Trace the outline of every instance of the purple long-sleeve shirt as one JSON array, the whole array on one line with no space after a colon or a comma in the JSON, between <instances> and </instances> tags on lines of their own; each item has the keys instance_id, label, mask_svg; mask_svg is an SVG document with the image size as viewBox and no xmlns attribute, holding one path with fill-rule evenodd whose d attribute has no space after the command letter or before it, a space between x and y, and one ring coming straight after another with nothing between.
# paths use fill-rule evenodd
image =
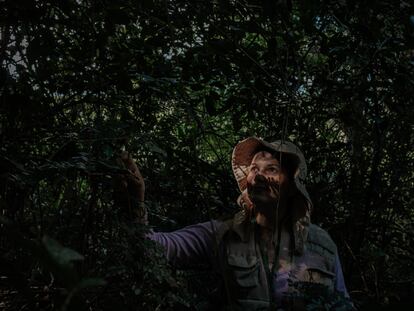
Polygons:
<instances>
[{"instance_id":1,"label":"purple long-sleeve shirt","mask_svg":"<svg viewBox=\"0 0 414 311\"><path fill-rule=\"evenodd\" d=\"M214 260L215 253L213 250L217 248L215 240L215 234L217 227L217 221L211 221L192 225L176 231L167 233L161 232L152 232L146 236L164 246L168 261L175 266L184 267L192 266L202 264L211 264ZM288 291L288 280L289 272L280 270L273 274L274 290L274 295L277 301L280 301L282 295ZM336 253L335 262L335 282L334 286L336 291L343 293L345 297L350 298L345 285L340 259Z\"/></svg>"}]
</instances>

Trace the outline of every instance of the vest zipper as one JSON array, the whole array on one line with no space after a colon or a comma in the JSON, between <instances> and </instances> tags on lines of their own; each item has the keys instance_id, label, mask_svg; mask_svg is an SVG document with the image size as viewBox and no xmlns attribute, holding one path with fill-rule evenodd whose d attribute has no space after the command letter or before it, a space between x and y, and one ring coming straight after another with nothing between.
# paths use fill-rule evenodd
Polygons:
<instances>
[{"instance_id":1,"label":"vest zipper","mask_svg":"<svg viewBox=\"0 0 414 311\"><path fill-rule=\"evenodd\" d=\"M277 244L272 243L272 247L274 248L275 252L273 260L272 268L270 271L269 267L268 250L266 246L263 242L261 238L259 238L259 246L264 265L269 294L269 302L270 304L269 309L272 310L272 308L277 309L277 305L273 294L274 288L274 284L276 281L277 274L275 272L275 268L278 262L280 251L281 231L279 227L278 231Z\"/></svg>"}]
</instances>

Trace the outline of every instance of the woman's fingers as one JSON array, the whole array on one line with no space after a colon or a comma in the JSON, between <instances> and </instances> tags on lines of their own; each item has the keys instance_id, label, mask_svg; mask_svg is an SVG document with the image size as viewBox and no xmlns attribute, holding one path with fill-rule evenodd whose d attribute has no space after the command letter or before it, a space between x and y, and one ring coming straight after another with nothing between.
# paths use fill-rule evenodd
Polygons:
<instances>
[{"instance_id":1,"label":"woman's fingers","mask_svg":"<svg viewBox=\"0 0 414 311\"><path fill-rule=\"evenodd\" d=\"M136 161L132 158L128 152L124 151L123 150L123 154L121 154L121 158L126 168L132 172L135 176L141 179L142 179L142 176L138 166L137 167Z\"/></svg>"},{"instance_id":2,"label":"woman's fingers","mask_svg":"<svg viewBox=\"0 0 414 311\"><path fill-rule=\"evenodd\" d=\"M136 196L139 201L144 201L145 191L145 183L141 173L135 161L131 156L130 153L124 150L120 154L119 158L124 166L131 174L126 174L124 178L127 182L128 186L128 191L132 194Z\"/></svg>"},{"instance_id":3,"label":"woman's fingers","mask_svg":"<svg viewBox=\"0 0 414 311\"><path fill-rule=\"evenodd\" d=\"M144 203L145 195L145 182L135 161L127 151L122 151L116 161L120 166L125 168L128 172L119 176L114 178L115 192L115 198L118 204L123 207L126 212L133 216L134 221L144 224L148 224L146 207Z\"/></svg>"}]
</instances>

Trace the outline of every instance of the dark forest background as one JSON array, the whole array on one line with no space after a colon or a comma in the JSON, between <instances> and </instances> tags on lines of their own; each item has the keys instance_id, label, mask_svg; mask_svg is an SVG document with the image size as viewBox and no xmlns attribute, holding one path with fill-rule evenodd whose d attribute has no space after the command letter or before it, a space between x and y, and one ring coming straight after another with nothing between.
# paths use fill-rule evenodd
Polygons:
<instances>
[{"instance_id":1,"label":"dark forest background","mask_svg":"<svg viewBox=\"0 0 414 311\"><path fill-rule=\"evenodd\" d=\"M0 5L1 41L0 106L0 310L203 310L214 285L204 271L176 271L167 265L159 248L141 236L146 229L131 222L113 200L113 180L126 172L114 160L121 149L127 149L138 162L146 181L150 223L157 230L172 230L190 224L234 213L238 208L235 201L239 193L230 168L231 151L238 141L252 135L271 140L283 137L299 145L308 160L309 175L307 185L314 203L313 222L327 229L338 245L348 288L356 306L363 310L403 310L414 304L413 115L414 81L414 7L411 1L334 0L330 1L244 0L191 1L147 0L41 1L1 0ZM331 310L328 302L312 310Z\"/></svg>"}]
</instances>

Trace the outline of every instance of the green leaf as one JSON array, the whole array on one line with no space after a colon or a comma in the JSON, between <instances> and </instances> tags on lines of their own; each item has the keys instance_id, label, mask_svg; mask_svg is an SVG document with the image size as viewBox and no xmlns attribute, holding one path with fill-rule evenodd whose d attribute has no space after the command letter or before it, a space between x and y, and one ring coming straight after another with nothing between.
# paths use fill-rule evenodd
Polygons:
<instances>
[{"instance_id":1,"label":"green leaf","mask_svg":"<svg viewBox=\"0 0 414 311\"><path fill-rule=\"evenodd\" d=\"M79 261L85 259L82 255L75 251L69 248L63 246L57 241L47 236L43 236L42 242L46 249L48 253L51 257L57 264L62 266L69 265L74 261Z\"/></svg>"},{"instance_id":2,"label":"green leaf","mask_svg":"<svg viewBox=\"0 0 414 311\"><path fill-rule=\"evenodd\" d=\"M158 153L164 156L165 157L167 156L167 152L161 148L155 143L153 142L149 142L147 145L150 151L156 153Z\"/></svg>"},{"instance_id":3,"label":"green leaf","mask_svg":"<svg viewBox=\"0 0 414 311\"><path fill-rule=\"evenodd\" d=\"M80 281L76 286L76 287L78 290L91 287L104 286L108 283L103 279L101 278L84 278L80 280Z\"/></svg>"}]
</instances>

